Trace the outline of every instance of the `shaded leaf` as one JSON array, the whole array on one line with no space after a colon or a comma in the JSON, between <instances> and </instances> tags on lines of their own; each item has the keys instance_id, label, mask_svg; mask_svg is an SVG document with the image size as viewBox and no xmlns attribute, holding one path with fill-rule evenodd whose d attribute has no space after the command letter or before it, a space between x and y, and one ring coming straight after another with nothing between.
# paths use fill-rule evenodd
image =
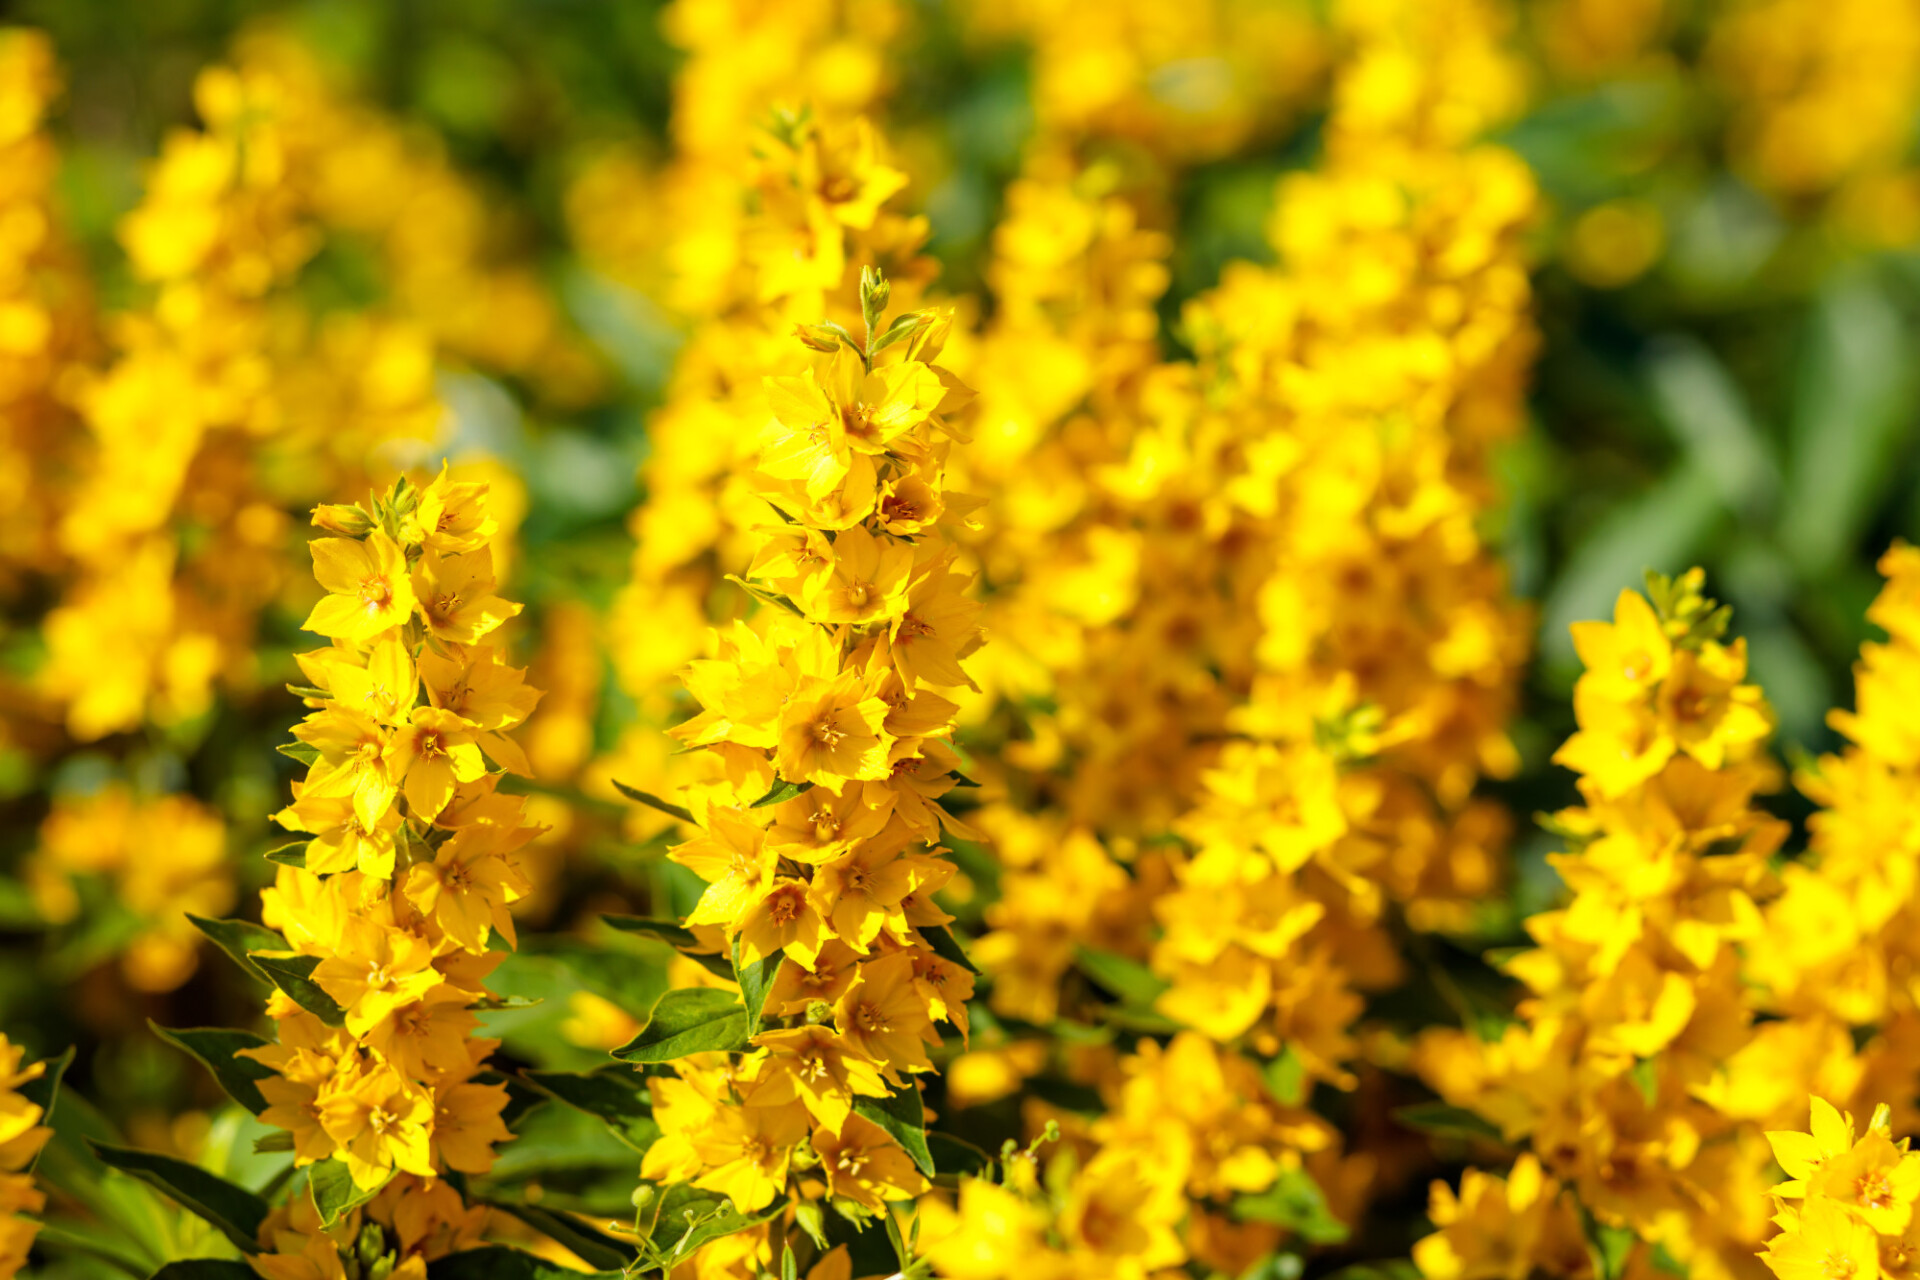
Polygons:
<instances>
[{"instance_id":1,"label":"shaded leaf","mask_svg":"<svg viewBox=\"0 0 1920 1280\"><path fill-rule=\"evenodd\" d=\"M689 988L669 991L656 1003L646 1025L630 1042L612 1052L616 1058L635 1063L667 1062L699 1052L741 1050L748 1044L746 1011L732 993L710 988Z\"/></svg>"},{"instance_id":2,"label":"shaded leaf","mask_svg":"<svg viewBox=\"0 0 1920 1280\"><path fill-rule=\"evenodd\" d=\"M318 749L306 743L300 742L292 742L277 745L275 749L280 753L301 763L310 766L318 762L320 755Z\"/></svg>"},{"instance_id":3,"label":"shaded leaf","mask_svg":"<svg viewBox=\"0 0 1920 1280\"><path fill-rule=\"evenodd\" d=\"M245 1262L220 1259L190 1259L170 1262L153 1272L149 1280L259 1280L251 1267Z\"/></svg>"},{"instance_id":4,"label":"shaded leaf","mask_svg":"<svg viewBox=\"0 0 1920 1280\"><path fill-rule=\"evenodd\" d=\"M265 852L263 856L266 860L281 865L304 869L306 865L307 850L311 841L303 839L278 846Z\"/></svg>"},{"instance_id":5,"label":"shaded leaf","mask_svg":"<svg viewBox=\"0 0 1920 1280\"><path fill-rule=\"evenodd\" d=\"M731 979L735 976L727 957L698 949L703 945L691 930L669 920L621 915L604 915L600 918L611 927L623 932L655 938L668 944L684 955L718 976Z\"/></svg>"},{"instance_id":6,"label":"shaded leaf","mask_svg":"<svg viewBox=\"0 0 1920 1280\"><path fill-rule=\"evenodd\" d=\"M855 1097L853 1111L877 1124L897 1140L925 1176L932 1177L936 1172L936 1166L930 1151L924 1125L924 1107L917 1087L910 1082L905 1089L884 1098Z\"/></svg>"},{"instance_id":7,"label":"shaded leaf","mask_svg":"<svg viewBox=\"0 0 1920 1280\"><path fill-rule=\"evenodd\" d=\"M269 1211L267 1203L255 1194L191 1164L162 1155L90 1140L88 1144L101 1161L142 1181L223 1232L239 1249L252 1250L258 1249L258 1232Z\"/></svg>"},{"instance_id":8,"label":"shaded leaf","mask_svg":"<svg viewBox=\"0 0 1920 1280\"><path fill-rule=\"evenodd\" d=\"M613 784L618 791L630 799L667 814L686 824L694 826L698 825L690 812L684 808L661 798L614 780Z\"/></svg>"},{"instance_id":9,"label":"shaded leaf","mask_svg":"<svg viewBox=\"0 0 1920 1280\"><path fill-rule=\"evenodd\" d=\"M1148 1010L1169 985L1140 963L1112 953L1082 946L1076 949L1075 962L1077 968L1101 987L1127 1004Z\"/></svg>"},{"instance_id":10,"label":"shaded leaf","mask_svg":"<svg viewBox=\"0 0 1920 1280\"><path fill-rule=\"evenodd\" d=\"M519 1205L497 1200L484 1202L497 1211L508 1214L569 1249L589 1266L617 1271L636 1260L638 1252L631 1244L600 1231L576 1217L530 1205Z\"/></svg>"},{"instance_id":11,"label":"shaded leaf","mask_svg":"<svg viewBox=\"0 0 1920 1280\"><path fill-rule=\"evenodd\" d=\"M741 939L737 933L732 942L733 975L740 989L742 1002L747 1016L747 1036L758 1035L761 1028L765 1000L784 958L784 951L775 952L743 967L740 961Z\"/></svg>"},{"instance_id":12,"label":"shaded leaf","mask_svg":"<svg viewBox=\"0 0 1920 1280\"><path fill-rule=\"evenodd\" d=\"M41 1108L41 1123L49 1123L59 1096L60 1088L65 1073L75 1058L76 1049L71 1045L59 1055L44 1060L44 1068L38 1077L21 1085L17 1091L23 1098ZM38 1164L40 1152L36 1152L35 1157L26 1164L26 1171L31 1173Z\"/></svg>"},{"instance_id":13,"label":"shaded leaf","mask_svg":"<svg viewBox=\"0 0 1920 1280\"><path fill-rule=\"evenodd\" d=\"M1334 1217L1317 1182L1303 1168L1281 1171L1271 1187L1263 1192L1237 1197L1232 1203L1232 1214L1238 1221L1267 1223L1285 1228L1310 1243L1335 1243L1345 1240L1349 1233L1347 1226Z\"/></svg>"},{"instance_id":14,"label":"shaded leaf","mask_svg":"<svg viewBox=\"0 0 1920 1280\"><path fill-rule=\"evenodd\" d=\"M1494 1125L1471 1111L1441 1101L1399 1107L1392 1111L1393 1118L1404 1126L1428 1133L1479 1138L1498 1142L1503 1141L1501 1131Z\"/></svg>"},{"instance_id":15,"label":"shaded leaf","mask_svg":"<svg viewBox=\"0 0 1920 1280\"><path fill-rule=\"evenodd\" d=\"M270 984L271 980L253 959L251 952L258 950L288 950L288 945L281 935L260 925L242 920L211 920L188 913L187 918L206 936L250 975L261 982Z\"/></svg>"},{"instance_id":16,"label":"shaded leaf","mask_svg":"<svg viewBox=\"0 0 1920 1280\"><path fill-rule=\"evenodd\" d=\"M638 1152L645 1153L661 1133L653 1118L642 1078L630 1068L610 1066L591 1073L577 1073L550 1071L526 1071L522 1077L535 1088L567 1105L603 1121L619 1139Z\"/></svg>"},{"instance_id":17,"label":"shaded leaf","mask_svg":"<svg viewBox=\"0 0 1920 1280\"><path fill-rule=\"evenodd\" d=\"M157 1036L190 1055L206 1067L229 1097L256 1116L266 1109L267 1104L257 1087L257 1081L276 1075L273 1069L250 1058L236 1057L239 1050L260 1048L269 1042L256 1034L242 1030L220 1028L168 1029L150 1020L148 1024Z\"/></svg>"},{"instance_id":18,"label":"shaded leaf","mask_svg":"<svg viewBox=\"0 0 1920 1280\"><path fill-rule=\"evenodd\" d=\"M743 1214L737 1211L728 1197L684 1184L676 1184L664 1189L658 1196L659 1207L654 1218L649 1238L652 1246L666 1263L665 1270L686 1259L707 1243L752 1228L783 1213L787 1204L783 1198L755 1214Z\"/></svg>"},{"instance_id":19,"label":"shaded leaf","mask_svg":"<svg viewBox=\"0 0 1920 1280\"><path fill-rule=\"evenodd\" d=\"M935 1167L941 1175L977 1176L990 1166L993 1158L987 1151L971 1142L948 1133L932 1132L926 1134L926 1142Z\"/></svg>"},{"instance_id":20,"label":"shaded leaf","mask_svg":"<svg viewBox=\"0 0 1920 1280\"><path fill-rule=\"evenodd\" d=\"M372 1188L362 1189L356 1185L343 1161L327 1159L308 1166L308 1185L314 1204L320 1215L322 1228L330 1228L354 1209L370 1201L392 1178L391 1172Z\"/></svg>"},{"instance_id":21,"label":"shaded leaf","mask_svg":"<svg viewBox=\"0 0 1920 1280\"><path fill-rule=\"evenodd\" d=\"M319 957L307 956L274 957L255 954L252 960L271 982L295 1002L330 1026L340 1026L344 1021L344 1011L310 976L320 962Z\"/></svg>"},{"instance_id":22,"label":"shaded leaf","mask_svg":"<svg viewBox=\"0 0 1920 1280\"><path fill-rule=\"evenodd\" d=\"M970 959L948 926L922 926L918 932L937 955L977 975L983 973Z\"/></svg>"}]
</instances>

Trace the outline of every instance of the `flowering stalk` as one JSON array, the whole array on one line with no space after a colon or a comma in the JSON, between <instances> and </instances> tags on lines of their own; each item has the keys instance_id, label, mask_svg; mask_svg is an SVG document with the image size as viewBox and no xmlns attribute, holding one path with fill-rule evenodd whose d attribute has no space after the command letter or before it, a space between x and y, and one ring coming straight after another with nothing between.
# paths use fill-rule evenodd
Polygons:
<instances>
[{"instance_id":1,"label":"flowering stalk","mask_svg":"<svg viewBox=\"0 0 1920 1280\"><path fill-rule=\"evenodd\" d=\"M797 336L813 354L803 374L765 380L770 414L750 484L767 506L752 562L737 582L764 604L753 620L717 634L714 657L693 663L685 680L704 710L673 733L714 758L716 781L685 789L688 810L633 792L700 829L668 855L708 883L678 940L691 952L720 952L741 997L691 988L669 992L639 1035L615 1055L635 1063L671 1062L673 1076L653 1080L654 1116L664 1134L647 1152L641 1175L662 1189L642 1196L640 1228L665 1263L678 1260L679 1224L663 1236L659 1208L680 1184L727 1198L748 1234L725 1245L773 1266L796 1223L824 1250L823 1203L857 1224L925 1191L932 1172L916 1075L930 1071L941 1020L965 1033L972 980L931 897L954 873L937 844L943 831L966 832L941 801L962 779L947 738L971 681L961 664L983 638L944 528L972 505L944 486L944 465L968 391L936 363L952 319L945 310L886 317L890 285L871 269L862 274L863 339L838 324L800 325Z\"/></svg>"},{"instance_id":2,"label":"flowering stalk","mask_svg":"<svg viewBox=\"0 0 1920 1280\"><path fill-rule=\"evenodd\" d=\"M514 854L543 830L526 822L522 799L497 790L504 772L526 772L525 756L506 733L528 716L539 696L505 660L496 629L521 609L495 595L484 485L450 483L444 474L422 487L401 479L371 507L321 507L313 522L334 534L311 544L316 576L327 590L305 624L333 644L299 656L309 713L287 752L309 765L288 807L274 816L302 839L275 853L276 883L263 892L263 919L284 936L284 947L254 948L251 959L277 985L267 1010L277 1025L276 1042L241 1052L273 1072L258 1082L263 1122L281 1129L311 1192L277 1213L261 1233L264 1253L305 1257L356 1244L368 1221L400 1234L374 1239L405 1260L437 1256L475 1238L485 1214L468 1210L444 1178L486 1172L508 1133L501 1120L507 1090L474 1079L498 1041L474 1036L486 978L515 939L509 905L529 890ZM263 1276L297 1275L293 1260L256 1259ZM379 1192L364 1223L349 1212Z\"/></svg>"}]
</instances>

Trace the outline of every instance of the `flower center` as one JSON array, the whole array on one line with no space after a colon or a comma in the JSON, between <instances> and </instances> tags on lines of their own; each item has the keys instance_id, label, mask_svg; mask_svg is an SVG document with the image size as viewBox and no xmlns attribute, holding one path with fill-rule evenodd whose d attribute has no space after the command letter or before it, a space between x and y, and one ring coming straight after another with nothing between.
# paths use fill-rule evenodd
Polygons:
<instances>
[{"instance_id":1,"label":"flower center","mask_svg":"<svg viewBox=\"0 0 1920 1280\"><path fill-rule=\"evenodd\" d=\"M359 597L371 612L384 608L390 603L392 596L392 588L388 579L383 575L374 575L363 579L359 587Z\"/></svg>"}]
</instances>

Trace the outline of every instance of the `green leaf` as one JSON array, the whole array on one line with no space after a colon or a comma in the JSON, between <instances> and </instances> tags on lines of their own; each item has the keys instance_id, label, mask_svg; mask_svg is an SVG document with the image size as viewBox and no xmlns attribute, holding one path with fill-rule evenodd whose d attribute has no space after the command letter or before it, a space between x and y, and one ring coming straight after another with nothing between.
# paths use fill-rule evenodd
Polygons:
<instances>
[{"instance_id":1,"label":"green leaf","mask_svg":"<svg viewBox=\"0 0 1920 1280\"><path fill-rule=\"evenodd\" d=\"M1656 1106L1658 1094L1658 1061L1652 1057L1636 1059L1633 1067L1628 1070L1629 1077L1638 1089L1647 1105L1650 1109Z\"/></svg>"},{"instance_id":2,"label":"green leaf","mask_svg":"<svg viewBox=\"0 0 1920 1280\"><path fill-rule=\"evenodd\" d=\"M1767 435L1756 423L1738 385L1722 363L1704 343L1689 337L1666 336L1657 341L1647 367L1652 408L1698 468L1712 477L1725 508L1753 517L1767 511L1779 489L1780 476Z\"/></svg>"},{"instance_id":3,"label":"green leaf","mask_svg":"<svg viewBox=\"0 0 1920 1280\"><path fill-rule=\"evenodd\" d=\"M565 1104L603 1121L617 1138L636 1151L644 1154L661 1133L654 1120L641 1076L625 1066L609 1066L590 1073L547 1071L525 1071L522 1077L535 1088Z\"/></svg>"},{"instance_id":4,"label":"green leaf","mask_svg":"<svg viewBox=\"0 0 1920 1280\"><path fill-rule=\"evenodd\" d=\"M926 926L919 929L920 935L937 955L977 975L983 973L970 959L948 926Z\"/></svg>"},{"instance_id":5,"label":"green leaf","mask_svg":"<svg viewBox=\"0 0 1920 1280\"><path fill-rule=\"evenodd\" d=\"M1442 1102L1436 1101L1395 1108L1392 1113L1394 1119L1406 1127L1432 1134L1467 1137L1503 1142L1503 1136L1499 1128L1471 1111Z\"/></svg>"},{"instance_id":6,"label":"green leaf","mask_svg":"<svg viewBox=\"0 0 1920 1280\"><path fill-rule=\"evenodd\" d=\"M1630 1228L1605 1226L1596 1220L1584 1204L1578 1206L1583 1229L1587 1239L1596 1277L1600 1280L1619 1280L1626 1270L1633 1248L1639 1239Z\"/></svg>"},{"instance_id":7,"label":"green leaf","mask_svg":"<svg viewBox=\"0 0 1920 1280\"><path fill-rule=\"evenodd\" d=\"M932 1177L937 1171L930 1151L924 1125L924 1108L917 1086L909 1082L905 1089L884 1098L855 1097L853 1105L854 1111L878 1125L897 1140L925 1176Z\"/></svg>"},{"instance_id":8,"label":"green leaf","mask_svg":"<svg viewBox=\"0 0 1920 1280\"><path fill-rule=\"evenodd\" d=\"M741 990L741 999L747 1014L747 1033L749 1037L759 1034L762 1025L765 1000L784 958L784 951L777 951L743 967L740 962L741 935L736 934L732 942L733 975Z\"/></svg>"},{"instance_id":9,"label":"green leaf","mask_svg":"<svg viewBox=\"0 0 1920 1280\"><path fill-rule=\"evenodd\" d=\"M754 802L750 807L755 808L765 807L785 802L812 789L814 784L810 782L797 783L782 781L778 781L770 791Z\"/></svg>"},{"instance_id":10,"label":"green leaf","mask_svg":"<svg viewBox=\"0 0 1920 1280\"><path fill-rule=\"evenodd\" d=\"M1305 1064L1292 1041L1284 1045L1280 1054L1266 1065L1264 1072L1267 1084L1277 1100L1289 1106L1299 1106L1305 1099Z\"/></svg>"},{"instance_id":11,"label":"green leaf","mask_svg":"<svg viewBox=\"0 0 1920 1280\"><path fill-rule=\"evenodd\" d=\"M628 786L614 779L613 784L618 791L630 799L653 808L689 825L698 826L692 814L686 809L646 792Z\"/></svg>"},{"instance_id":12,"label":"green leaf","mask_svg":"<svg viewBox=\"0 0 1920 1280\"><path fill-rule=\"evenodd\" d=\"M255 1154L290 1152L294 1150L293 1134L289 1130L275 1130L253 1141L252 1150Z\"/></svg>"},{"instance_id":13,"label":"green leaf","mask_svg":"<svg viewBox=\"0 0 1920 1280\"><path fill-rule=\"evenodd\" d=\"M292 1000L330 1026L341 1026L344 1021L344 1011L310 976L320 962L319 957L309 956L273 957L256 954L251 958L269 980Z\"/></svg>"},{"instance_id":14,"label":"green leaf","mask_svg":"<svg viewBox=\"0 0 1920 1280\"><path fill-rule=\"evenodd\" d=\"M162 1155L90 1140L88 1145L102 1162L141 1180L220 1230L242 1251L258 1250L258 1230L270 1210L266 1202L255 1194L191 1164Z\"/></svg>"},{"instance_id":15,"label":"green leaf","mask_svg":"<svg viewBox=\"0 0 1920 1280\"><path fill-rule=\"evenodd\" d=\"M542 1259L524 1251L500 1245L490 1245L445 1256L427 1266L427 1280L626 1280L620 1270L583 1272Z\"/></svg>"},{"instance_id":16,"label":"green leaf","mask_svg":"<svg viewBox=\"0 0 1920 1280\"><path fill-rule=\"evenodd\" d=\"M1142 1009L1151 1009L1156 1000L1169 986L1142 964L1109 952L1082 946L1076 949L1075 963L1082 973L1126 1004Z\"/></svg>"},{"instance_id":17,"label":"green leaf","mask_svg":"<svg viewBox=\"0 0 1920 1280\"><path fill-rule=\"evenodd\" d=\"M263 855L266 860L281 865L304 869L306 865L307 850L311 839L304 839L287 843L266 851Z\"/></svg>"},{"instance_id":18,"label":"green leaf","mask_svg":"<svg viewBox=\"0 0 1920 1280\"><path fill-rule=\"evenodd\" d=\"M278 752L303 764L310 766L318 762L320 754L317 748L303 742L295 742L280 744L275 748Z\"/></svg>"},{"instance_id":19,"label":"green leaf","mask_svg":"<svg viewBox=\"0 0 1920 1280\"><path fill-rule=\"evenodd\" d=\"M637 1259L639 1253L631 1244L602 1232L573 1216L529 1205L518 1205L496 1200L483 1202L495 1210L509 1214L570 1250L590 1266L618 1271Z\"/></svg>"},{"instance_id":20,"label":"green leaf","mask_svg":"<svg viewBox=\"0 0 1920 1280\"><path fill-rule=\"evenodd\" d=\"M1346 1240L1349 1228L1333 1216L1317 1183L1303 1168L1283 1171L1267 1191L1237 1197L1232 1203L1232 1213L1237 1220L1267 1223L1288 1229L1310 1243L1335 1243Z\"/></svg>"},{"instance_id":21,"label":"green leaf","mask_svg":"<svg viewBox=\"0 0 1920 1280\"><path fill-rule=\"evenodd\" d=\"M190 1259L170 1262L153 1272L149 1280L259 1280L251 1268L246 1262L218 1259Z\"/></svg>"},{"instance_id":22,"label":"green leaf","mask_svg":"<svg viewBox=\"0 0 1920 1280\"><path fill-rule=\"evenodd\" d=\"M279 934L258 924L242 920L211 920L188 913L187 918L205 935L249 974L261 982L270 984L271 980L251 956L253 950L282 951L289 949L286 940Z\"/></svg>"},{"instance_id":23,"label":"green leaf","mask_svg":"<svg viewBox=\"0 0 1920 1280\"><path fill-rule=\"evenodd\" d=\"M696 1188L688 1184L675 1184L664 1189L657 1198L658 1207L649 1235L651 1245L665 1264L661 1269L667 1272L711 1241L750 1229L783 1213L787 1203L782 1199L755 1214L740 1214L726 1196Z\"/></svg>"},{"instance_id":24,"label":"green leaf","mask_svg":"<svg viewBox=\"0 0 1920 1280\"><path fill-rule=\"evenodd\" d=\"M256 1034L242 1030L214 1028L188 1029L168 1029L149 1019L149 1026L157 1036L185 1052L205 1066L228 1095L254 1115L260 1114L268 1105L256 1086L257 1082L275 1075L273 1069L250 1058L236 1057L239 1050L260 1048L269 1042Z\"/></svg>"},{"instance_id":25,"label":"green leaf","mask_svg":"<svg viewBox=\"0 0 1920 1280\"><path fill-rule=\"evenodd\" d=\"M927 1145L935 1167L941 1175L966 1176L978 1176L992 1164L992 1156L988 1152L971 1142L951 1134L935 1131L926 1134Z\"/></svg>"},{"instance_id":26,"label":"green leaf","mask_svg":"<svg viewBox=\"0 0 1920 1280\"><path fill-rule=\"evenodd\" d=\"M372 1200L392 1177L391 1172L372 1188L361 1189L353 1180L344 1162L328 1158L308 1167L308 1185L323 1228L331 1228L354 1209Z\"/></svg>"},{"instance_id":27,"label":"green leaf","mask_svg":"<svg viewBox=\"0 0 1920 1280\"><path fill-rule=\"evenodd\" d=\"M718 976L733 979L733 968L725 957L714 953L698 950L703 944L691 930L669 920L621 915L602 915L602 920L611 927L623 932L655 938L666 943Z\"/></svg>"},{"instance_id":28,"label":"green leaf","mask_svg":"<svg viewBox=\"0 0 1920 1280\"><path fill-rule=\"evenodd\" d=\"M38 1077L21 1085L17 1091L25 1099L41 1108L41 1124L49 1124L57 1101L64 1074L75 1058L76 1050L71 1045L59 1055L44 1060L44 1068ZM27 1163L26 1172L31 1173L37 1165L40 1153L36 1152L34 1158Z\"/></svg>"},{"instance_id":29,"label":"green leaf","mask_svg":"<svg viewBox=\"0 0 1920 1280\"><path fill-rule=\"evenodd\" d=\"M710 988L689 988L669 991L656 1003L644 1028L627 1044L613 1051L613 1057L636 1063L667 1062L696 1053L710 1051L731 1052L748 1047L747 1013L732 993Z\"/></svg>"}]
</instances>

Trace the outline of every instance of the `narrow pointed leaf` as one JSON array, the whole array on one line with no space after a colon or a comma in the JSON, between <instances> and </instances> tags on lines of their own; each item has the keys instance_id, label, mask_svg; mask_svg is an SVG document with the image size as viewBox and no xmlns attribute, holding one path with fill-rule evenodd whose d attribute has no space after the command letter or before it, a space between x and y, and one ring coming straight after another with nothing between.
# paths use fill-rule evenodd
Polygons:
<instances>
[{"instance_id":1,"label":"narrow pointed leaf","mask_svg":"<svg viewBox=\"0 0 1920 1280\"><path fill-rule=\"evenodd\" d=\"M620 1270L603 1270L584 1272L543 1259L521 1250L499 1245L490 1245L445 1256L427 1266L427 1280L626 1280Z\"/></svg>"},{"instance_id":2,"label":"narrow pointed leaf","mask_svg":"<svg viewBox=\"0 0 1920 1280\"><path fill-rule=\"evenodd\" d=\"M653 808L669 815L688 825L698 825L690 811L661 798L614 780L613 784L618 791L630 799Z\"/></svg>"},{"instance_id":3,"label":"narrow pointed leaf","mask_svg":"<svg viewBox=\"0 0 1920 1280\"><path fill-rule=\"evenodd\" d=\"M757 808L778 804L811 790L814 784L810 782L798 783L780 781L770 791L754 802L750 807Z\"/></svg>"},{"instance_id":4,"label":"narrow pointed leaf","mask_svg":"<svg viewBox=\"0 0 1920 1280\"><path fill-rule=\"evenodd\" d=\"M747 1033L750 1038L761 1030L765 1000L784 959L784 952L776 952L744 966L740 962L740 937L736 934L732 944L733 975L740 988L742 1001L747 1015Z\"/></svg>"},{"instance_id":5,"label":"narrow pointed leaf","mask_svg":"<svg viewBox=\"0 0 1920 1280\"><path fill-rule=\"evenodd\" d=\"M494 1210L506 1213L567 1248L591 1267L618 1271L636 1260L639 1252L627 1242L602 1232L576 1217L530 1205L517 1205L504 1201L485 1201Z\"/></svg>"},{"instance_id":6,"label":"narrow pointed leaf","mask_svg":"<svg viewBox=\"0 0 1920 1280\"><path fill-rule=\"evenodd\" d=\"M945 926L927 926L919 929L920 935L937 955L977 975L982 972L970 959L949 928Z\"/></svg>"},{"instance_id":7,"label":"narrow pointed leaf","mask_svg":"<svg viewBox=\"0 0 1920 1280\"><path fill-rule=\"evenodd\" d=\"M256 966L265 973L270 981L296 1003L318 1017L329 1026L341 1026L344 1020L344 1011L310 976L320 962L318 957L308 956L273 957L255 954L252 958Z\"/></svg>"},{"instance_id":8,"label":"narrow pointed leaf","mask_svg":"<svg viewBox=\"0 0 1920 1280\"><path fill-rule=\"evenodd\" d=\"M906 1088L885 1098L856 1097L853 1104L854 1111L878 1125L897 1140L925 1176L932 1177L937 1171L930 1151L924 1125L924 1108L917 1086L909 1083Z\"/></svg>"},{"instance_id":9,"label":"narrow pointed leaf","mask_svg":"<svg viewBox=\"0 0 1920 1280\"><path fill-rule=\"evenodd\" d=\"M276 1074L271 1068L250 1058L236 1057L240 1050L258 1048L269 1043L260 1036L243 1030L218 1028L169 1029L149 1020L149 1026L156 1035L193 1057L206 1067L227 1094L255 1116L268 1106L256 1083Z\"/></svg>"},{"instance_id":10,"label":"narrow pointed leaf","mask_svg":"<svg viewBox=\"0 0 1920 1280\"><path fill-rule=\"evenodd\" d=\"M75 1058L76 1050L71 1045L60 1054L44 1061L44 1069L38 1077L21 1085L17 1092L28 1101L41 1107L41 1123L49 1123L59 1096L60 1087L66 1071ZM27 1164L26 1171L31 1173L39 1163L44 1147Z\"/></svg>"},{"instance_id":11,"label":"narrow pointed leaf","mask_svg":"<svg viewBox=\"0 0 1920 1280\"><path fill-rule=\"evenodd\" d=\"M308 1185L323 1228L330 1228L354 1209L373 1199L391 1178L392 1174L371 1188L361 1189L353 1180L343 1161L328 1159L308 1166Z\"/></svg>"},{"instance_id":12,"label":"narrow pointed leaf","mask_svg":"<svg viewBox=\"0 0 1920 1280\"><path fill-rule=\"evenodd\" d=\"M698 937L689 929L668 920L653 918L619 915L602 915L602 920L611 927L623 932L654 938L667 943L714 974L730 979L734 976L732 968L726 957L713 953L696 950L702 945Z\"/></svg>"},{"instance_id":13,"label":"narrow pointed leaf","mask_svg":"<svg viewBox=\"0 0 1920 1280\"><path fill-rule=\"evenodd\" d=\"M257 1233L269 1210L266 1202L252 1192L186 1162L153 1153L92 1141L88 1144L101 1161L144 1182L220 1230L237 1247L249 1252L258 1249Z\"/></svg>"},{"instance_id":14,"label":"narrow pointed leaf","mask_svg":"<svg viewBox=\"0 0 1920 1280\"><path fill-rule=\"evenodd\" d=\"M205 935L250 975L261 982L270 984L271 980L253 959L251 952L261 950L287 950L287 943L281 935L263 926L242 920L211 920L188 913L187 918Z\"/></svg>"}]
</instances>

